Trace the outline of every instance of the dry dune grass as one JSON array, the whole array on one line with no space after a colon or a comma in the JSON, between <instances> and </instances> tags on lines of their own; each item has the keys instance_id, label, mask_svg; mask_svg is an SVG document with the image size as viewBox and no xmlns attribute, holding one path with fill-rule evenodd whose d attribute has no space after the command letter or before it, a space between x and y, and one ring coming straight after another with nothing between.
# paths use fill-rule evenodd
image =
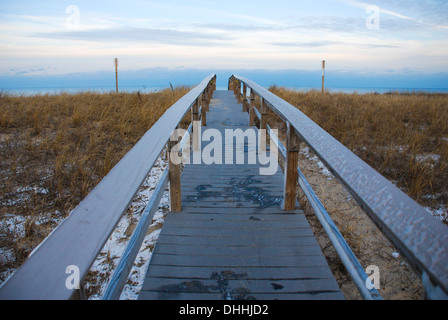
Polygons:
<instances>
[{"instance_id":1,"label":"dry dune grass","mask_svg":"<svg viewBox=\"0 0 448 320\"><path fill-rule=\"evenodd\" d=\"M13 221L8 224L3 223L0 232L0 248L2 253L8 252L9 259L1 259L0 272L20 265L26 258L31 250L40 243L53 228L57 222L67 215L132 147L166 110L188 91L188 87L179 87L173 90L165 90L157 93L145 94L136 93L100 94L90 92L75 94L20 96L0 95L0 204L0 221ZM14 221L25 222L24 230L17 230L14 225Z\"/></svg>"}]
</instances>

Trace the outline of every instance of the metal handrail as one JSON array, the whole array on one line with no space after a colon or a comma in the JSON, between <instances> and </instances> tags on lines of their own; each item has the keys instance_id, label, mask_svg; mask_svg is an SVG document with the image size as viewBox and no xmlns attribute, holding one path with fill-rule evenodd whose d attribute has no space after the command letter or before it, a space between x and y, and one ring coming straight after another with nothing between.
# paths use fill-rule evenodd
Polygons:
<instances>
[{"instance_id":1,"label":"metal handrail","mask_svg":"<svg viewBox=\"0 0 448 320\"><path fill-rule=\"evenodd\" d=\"M282 119L290 124L303 142L305 142L330 171L349 191L367 214L386 236L405 257L412 267L421 274L424 281L427 298L447 298L448 288L448 229L444 224L430 216L425 209L376 171L310 119L300 110L249 79L233 74L228 83L235 83L238 89L243 84L245 88L258 95L267 106Z\"/></svg>"}]
</instances>

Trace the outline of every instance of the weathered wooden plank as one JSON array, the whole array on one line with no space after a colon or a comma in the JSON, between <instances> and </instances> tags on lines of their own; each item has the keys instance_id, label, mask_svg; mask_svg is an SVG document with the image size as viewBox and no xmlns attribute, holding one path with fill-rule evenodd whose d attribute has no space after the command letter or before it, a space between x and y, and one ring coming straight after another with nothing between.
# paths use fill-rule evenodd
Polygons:
<instances>
[{"instance_id":1,"label":"weathered wooden plank","mask_svg":"<svg viewBox=\"0 0 448 320\"><path fill-rule=\"evenodd\" d=\"M185 169L182 175L182 179L198 179L199 181L205 178L215 178L220 179L228 177L232 177L241 179L244 177L248 177L253 176L258 178L263 181L267 181L271 179L268 178L275 179L276 183L278 180L282 185L283 176L281 171L279 174L280 175L260 176L259 166L256 171L245 170L237 171L226 170L214 171L208 171L205 167L204 170L199 170L192 172L185 172Z\"/></svg>"},{"instance_id":2,"label":"weathered wooden plank","mask_svg":"<svg viewBox=\"0 0 448 320\"><path fill-rule=\"evenodd\" d=\"M256 228L203 228L199 229L195 228L187 228L170 225L164 232L165 235L188 236L215 237L238 237L243 240L244 238L260 236L260 233L263 233L263 237L277 237L279 233L278 230L274 230L265 226ZM302 227L298 226L297 228L281 229L281 236L284 237L292 237L291 238L307 236L313 236L313 233L309 227Z\"/></svg>"},{"instance_id":3,"label":"weathered wooden plank","mask_svg":"<svg viewBox=\"0 0 448 320\"><path fill-rule=\"evenodd\" d=\"M225 284L225 288L223 283L222 278L216 275L216 279L205 280L177 279L154 278L144 284L141 291L172 292L185 292L204 293L221 292L226 291L230 294L236 294L243 291L247 296L253 293L307 293L330 292L340 292L335 279L311 279L289 280L248 280L243 277L239 279L226 279Z\"/></svg>"},{"instance_id":4,"label":"weathered wooden plank","mask_svg":"<svg viewBox=\"0 0 448 320\"><path fill-rule=\"evenodd\" d=\"M230 279L236 275L243 275L245 279L254 280L258 280L262 279L267 280L304 279L334 279L334 277L330 270L327 266L297 267L278 267L274 268L270 267L262 267L258 266L254 267L236 267L230 268L208 267L192 267L186 268L182 266L168 266L150 265L148 268L147 278L149 279L153 278L186 279L211 279L214 274L218 274Z\"/></svg>"},{"instance_id":5,"label":"weathered wooden plank","mask_svg":"<svg viewBox=\"0 0 448 320\"><path fill-rule=\"evenodd\" d=\"M146 291L141 291L138 298L140 300L177 300L192 301L223 300L222 294L218 293L201 293L179 292L168 292Z\"/></svg>"},{"instance_id":6,"label":"weathered wooden plank","mask_svg":"<svg viewBox=\"0 0 448 320\"><path fill-rule=\"evenodd\" d=\"M214 194L198 192L195 194L188 196L184 196L183 199L184 203L195 203L210 204L210 202L217 203L222 203L226 207L236 203L243 202L258 204L265 207L279 206L282 197L279 193L277 196L271 194L264 189L257 187L246 189L238 189L226 190L227 195L221 196L217 193Z\"/></svg>"},{"instance_id":7,"label":"weathered wooden plank","mask_svg":"<svg viewBox=\"0 0 448 320\"><path fill-rule=\"evenodd\" d=\"M186 186L182 189L184 197L195 197L193 196L200 197L206 201L206 198L212 197L224 199L231 198L239 198L242 194L251 195L262 194L268 197L275 198L282 197L283 194L281 189L277 188L273 190L270 190L270 186L249 186L246 188L240 188L229 186L224 185L219 187L214 188L205 186L199 186L196 188L189 188L189 186Z\"/></svg>"},{"instance_id":8,"label":"weathered wooden plank","mask_svg":"<svg viewBox=\"0 0 448 320\"><path fill-rule=\"evenodd\" d=\"M255 166L253 165L243 165L237 166L232 164L214 165L215 164L204 166L200 166L193 164L187 164L184 170L185 174L191 173L193 174L197 173L202 174L206 173L213 174L213 173L218 174L222 174L227 172L230 173L234 172L235 173L242 173L246 172L249 174L259 175L259 171L260 165ZM282 170L277 170L280 171Z\"/></svg>"},{"instance_id":9,"label":"weathered wooden plank","mask_svg":"<svg viewBox=\"0 0 448 320\"><path fill-rule=\"evenodd\" d=\"M165 224L171 227L195 228L226 229L245 229L252 228L259 229L263 228L276 229L280 228L285 229L308 228L310 227L308 221L301 221L285 220L287 221L271 220L268 221L256 220L253 216L252 219L243 220L241 219L235 219L222 221L216 220L212 218L207 220L190 220L192 219L184 220L171 220Z\"/></svg>"},{"instance_id":10,"label":"weathered wooden plank","mask_svg":"<svg viewBox=\"0 0 448 320\"><path fill-rule=\"evenodd\" d=\"M184 197L202 197L205 202L207 197L211 197L223 195L222 198L229 198L233 197L236 198L238 189L233 191L236 193L233 195L232 194L228 195L230 187L224 186L220 188L208 188L204 190L198 190L192 189L182 188L182 193ZM269 193L266 191L270 190L269 194L272 197L283 197L283 190L278 188L272 190L268 187L257 187L252 192ZM249 189L245 191L249 194ZM238 190L241 191L243 190Z\"/></svg>"},{"instance_id":11,"label":"weathered wooden plank","mask_svg":"<svg viewBox=\"0 0 448 320\"><path fill-rule=\"evenodd\" d=\"M229 163L216 164L216 163L203 166L203 164L198 164L191 162L193 163L187 164L187 165L186 169L191 170L196 169L200 169L202 166L202 169L211 170L213 171L219 169L223 169L228 170L232 169L241 170L241 168L248 168L255 169L259 167L261 165L257 164L251 164L247 163L243 164ZM204 145L201 146L204 148Z\"/></svg>"},{"instance_id":12,"label":"weathered wooden plank","mask_svg":"<svg viewBox=\"0 0 448 320\"><path fill-rule=\"evenodd\" d=\"M233 187L237 190L243 188L243 185L224 183L218 183L211 185L204 181L202 184L194 184L188 181L183 183L182 190L186 192L209 192L218 191L223 193L231 191ZM258 184L246 186L249 188L254 187L264 190L267 190L273 193L278 194L279 190L283 196L283 187L276 184L274 185L267 183L263 184Z\"/></svg>"},{"instance_id":13,"label":"weathered wooden plank","mask_svg":"<svg viewBox=\"0 0 448 320\"><path fill-rule=\"evenodd\" d=\"M257 168L253 168L252 166L243 166L240 168L230 167L231 165L227 168L219 168L213 169L206 166L202 167L202 169L196 168L191 169L189 168L196 165L187 165L184 170L182 174L184 176L193 175L198 174L206 176L213 175L220 176L228 174L231 175L242 175L246 176L253 175L260 176L260 167L262 166L257 166ZM280 172L282 170L277 170Z\"/></svg>"},{"instance_id":14,"label":"weathered wooden plank","mask_svg":"<svg viewBox=\"0 0 448 320\"><path fill-rule=\"evenodd\" d=\"M178 256L158 254L151 258L151 264L157 265L186 266L184 267L197 266L222 267L253 267L257 266L264 267L293 267L328 266L323 255L319 256L289 257L277 257L271 260L261 259L258 257L233 257L235 256L222 257L216 256L212 259L205 256L192 256L188 257L184 256Z\"/></svg>"},{"instance_id":15,"label":"weathered wooden plank","mask_svg":"<svg viewBox=\"0 0 448 320\"><path fill-rule=\"evenodd\" d=\"M264 206L259 203L241 202L232 202L234 203L226 202L190 202L184 201L182 205L184 209L185 208L206 208L210 209L219 208L225 208L230 210L234 208L261 208L259 209L270 207L280 207L280 204L269 204Z\"/></svg>"},{"instance_id":16,"label":"weathered wooden plank","mask_svg":"<svg viewBox=\"0 0 448 320\"><path fill-rule=\"evenodd\" d=\"M277 196L273 196L269 194L262 189L258 189L251 194L248 192L245 193L241 191L234 195L226 195L221 197L210 195L210 192L208 195L200 192L193 194L183 196L183 201L192 203L205 202L203 203L214 202L212 203L219 202L238 203L244 201L251 202L259 204L263 207L273 206L279 204L281 200L281 195L279 192ZM266 205L261 203L266 202Z\"/></svg>"},{"instance_id":17,"label":"weathered wooden plank","mask_svg":"<svg viewBox=\"0 0 448 320\"><path fill-rule=\"evenodd\" d=\"M259 178L251 176L241 177L236 177L236 175L233 179L231 175L227 180L225 177L216 177L216 179L212 176L208 177L204 177L203 179L193 179L195 178L187 179L182 179L186 186L207 186L212 187L233 186L242 188L246 186L255 186L278 187L282 187L283 183L283 179L274 178L272 179L266 178L268 177ZM209 182L213 181L213 183Z\"/></svg>"},{"instance_id":18,"label":"weathered wooden plank","mask_svg":"<svg viewBox=\"0 0 448 320\"><path fill-rule=\"evenodd\" d=\"M318 256L322 255L320 247L316 245L306 246L297 246L293 245L280 247L276 246L253 246L249 245L245 246L208 246L204 245L196 246L176 244L166 244L157 246L152 254L166 254L175 255L198 256L206 256L210 257L219 256L234 256L255 257L259 257L268 259L276 257L291 256L307 256L314 255Z\"/></svg>"},{"instance_id":19,"label":"weathered wooden plank","mask_svg":"<svg viewBox=\"0 0 448 320\"><path fill-rule=\"evenodd\" d=\"M221 293L207 293L175 292L177 293L169 292L144 291L140 293L139 299L144 300L180 300L193 301L216 300L249 300L249 298L245 298L242 296L231 297L225 296ZM289 294L275 293L271 294L259 293L250 294L250 300L292 300L297 301L304 300L344 300L343 295L339 292L314 292L312 293L299 293Z\"/></svg>"},{"instance_id":20,"label":"weathered wooden plank","mask_svg":"<svg viewBox=\"0 0 448 320\"><path fill-rule=\"evenodd\" d=\"M214 171L205 171L206 169L198 172L183 172L182 177L185 179L194 179L194 181L200 180L206 178L214 178L222 180L230 180L232 179L243 180L251 178L256 180L263 181L272 181L273 179L281 183L283 179L281 174L277 175L259 175L259 170L255 172L249 172L249 170L233 171L227 170L218 172Z\"/></svg>"},{"instance_id":21,"label":"weathered wooden plank","mask_svg":"<svg viewBox=\"0 0 448 320\"><path fill-rule=\"evenodd\" d=\"M261 208L247 208L249 207L241 208L216 208L212 208L194 207L183 207L182 212L194 214L195 213L211 213L228 214L232 214L232 215L241 213L244 214L252 214L258 216L258 215L273 214L283 214L286 212L279 209L281 208L263 208L261 211ZM287 213L296 214L294 213L303 214L303 211L299 210L289 211Z\"/></svg>"},{"instance_id":22,"label":"weathered wooden plank","mask_svg":"<svg viewBox=\"0 0 448 320\"><path fill-rule=\"evenodd\" d=\"M224 172L202 172L188 173L182 174L182 181L185 181L187 183L206 184L211 181L206 181L212 179L218 183L229 181L243 182L247 180L251 180L255 182L264 183L283 186L283 174L281 173L275 175L269 176L259 176L259 172L255 173L243 172L234 172L228 171L227 174Z\"/></svg>"},{"instance_id":23,"label":"weathered wooden plank","mask_svg":"<svg viewBox=\"0 0 448 320\"><path fill-rule=\"evenodd\" d=\"M257 187L261 189L266 189L270 191L283 191L282 185L274 184L267 182L261 183L253 182L247 183L244 181L236 182L238 181L222 181L216 180L216 183L211 184L206 180L204 181L199 181L195 184L190 181L183 181L183 189L192 191L211 191L209 190L230 191L233 187L236 190L240 189L253 187Z\"/></svg>"},{"instance_id":24,"label":"weathered wooden plank","mask_svg":"<svg viewBox=\"0 0 448 320\"><path fill-rule=\"evenodd\" d=\"M273 222L279 221L284 222L288 222L288 224L301 223L308 223L306 218L304 214L291 214L278 210L279 214L261 214L255 215L236 212L232 215L228 215L216 213L195 213L193 214L184 212L170 212L167 217L165 223L187 223L196 221L200 223L204 221L214 221L218 222L237 221L243 222L248 221L259 221L268 223ZM264 209L263 212L268 210Z\"/></svg>"},{"instance_id":25,"label":"weathered wooden plank","mask_svg":"<svg viewBox=\"0 0 448 320\"><path fill-rule=\"evenodd\" d=\"M232 181L227 181L218 179L212 183L210 183L210 180L204 180L195 182L189 181L183 181L182 185L189 188L192 190L204 191L201 189L215 189L219 188L222 189L232 187L238 188L250 187L271 188L273 190L277 190L279 189L283 191L282 184L275 183L267 181L261 182L257 182L257 180L247 181L243 180L237 181L236 180Z\"/></svg>"},{"instance_id":26,"label":"weathered wooden plank","mask_svg":"<svg viewBox=\"0 0 448 320\"><path fill-rule=\"evenodd\" d=\"M182 176L182 180L186 185L197 186L207 186L211 187L218 186L226 186L233 185L237 186L242 187L250 185L264 185L274 187L283 187L283 177L273 176L272 175L270 179L268 176L263 176L259 177L252 175L246 175L246 176L230 173L228 177L221 175L214 176L212 175L204 175L200 176L188 175Z\"/></svg>"},{"instance_id":27,"label":"weathered wooden plank","mask_svg":"<svg viewBox=\"0 0 448 320\"><path fill-rule=\"evenodd\" d=\"M212 198L221 198L228 199L237 198L241 196L237 193L244 191L247 193L251 192L253 193L258 192L274 198L275 197L282 197L282 190L272 190L268 187L252 187L248 190L240 190L236 189L234 190L229 187L224 186L220 189L218 188L214 188L210 190L197 190L195 187L194 189L182 188L182 194L185 198L190 197L199 197L205 201L212 201L211 197ZM190 200L194 200L193 198Z\"/></svg>"},{"instance_id":28,"label":"weathered wooden plank","mask_svg":"<svg viewBox=\"0 0 448 320\"><path fill-rule=\"evenodd\" d=\"M245 239L233 237L212 237L190 236L167 235L162 231L159 237L157 243L175 244L198 245L224 246L251 245L263 246L264 245L287 246L296 245L315 245L316 243L314 236L302 237L260 237L260 235L255 237L246 237Z\"/></svg>"},{"instance_id":29,"label":"weathered wooden plank","mask_svg":"<svg viewBox=\"0 0 448 320\"><path fill-rule=\"evenodd\" d=\"M238 204L242 202L249 207L280 207L281 196L278 192L277 195L272 195L268 192L268 188L252 187L248 187L246 188L228 188L227 190L223 190L223 196L221 196L217 193L207 193L200 191L190 196L186 196L183 198L184 204L189 205L196 204L199 206L205 206L212 205L226 207L242 207Z\"/></svg>"}]
</instances>

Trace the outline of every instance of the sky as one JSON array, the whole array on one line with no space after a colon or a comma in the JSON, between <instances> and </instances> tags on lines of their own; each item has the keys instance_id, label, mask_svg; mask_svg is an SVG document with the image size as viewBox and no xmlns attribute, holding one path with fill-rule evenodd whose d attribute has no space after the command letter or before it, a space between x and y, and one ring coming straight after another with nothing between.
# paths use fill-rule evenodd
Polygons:
<instances>
[{"instance_id":1,"label":"sky","mask_svg":"<svg viewBox=\"0 0 448 320\"><path fill-rule=\"evenodd\" d=\"M257 75L254 70L263 70L264 78L271 72L295 70L305 78L313 73L311 82L320 79L322 59L326 61L327 75L333 74L339 83L352 77L352 85L360 79L405 79L426 79L424 85L448 87L448 1L444 0L371 0L367 1L347 0L303 0L251 1L177 0L154 1L132 0L123 1L107 0L34 1L28 0L0 1L0 86L17 85L30 79L60 79L67 74L89 75L91 80L96 76L99 82L113 72L115 56L119 59L119 70L129 77L144 77L148 70L174 75L181 73L204 77L211 71L239 72Z\"/></svg>"}]
</instances>

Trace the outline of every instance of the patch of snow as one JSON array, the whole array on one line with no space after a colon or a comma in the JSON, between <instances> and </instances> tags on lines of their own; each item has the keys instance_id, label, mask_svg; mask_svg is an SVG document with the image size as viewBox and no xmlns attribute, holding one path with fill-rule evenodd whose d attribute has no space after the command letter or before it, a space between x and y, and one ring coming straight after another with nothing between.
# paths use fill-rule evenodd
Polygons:
<instances>
[{"instance_id":1,"label":"patch of snow","mask_svg":"<svg viewBox=\"0 0 448 320\"><path fill-rule=\"evenodd\" d=\"M427 199L433 199L433 200L437 199L442 196L444 195L441 193L437 193L439 194L431 194L423 195L422 198Z\"/></svg>"},{"instance_id":2,"label":"patch of snow","mask_svg":"<svg viewBox=\"0 0 448 320\"><path fill-rule=\"evenodd\" d=\"M305 147L300 151L305 157L311 161L313 161L319 168L322 174L326 176L327 178L327 180L329 180L333 179L334 176L320 160L316 155L312 155L311 156L309 147Z\"/></svg>"},{"instance_id":3,"label":"patch of snow","mask_svg":"<svg viewBox=\"0 0 448 320\"><path fill-rule=\"evenodd\" d=\"M45 188L29 186L24 186L26 187L20 187L15 191L18 193L30 192L32 191L36 193L37 194L46 194L50 191L49 190Z\"/></svg>"},{"instance_id":4,"label":"patch of snow","mask_svg":"<svg viewBox=\"0 0 448 320\"><path fill-rule=\"evenodd\" d=\"M7 193L3 194L0 198L0 205L5 206L14 206L18 204L22 203L30 198L30 194L33 193L38 195L41 194L48 194L49 190L46 188L39 187L37 186L23 186L25 187L20 187L15 190L15 192ZM3 199L6 197L13 197L10 199Z\"/></svg>"},{"instance_id":5,"label":"patch of snow","mask_svg":"<svg viewBox=\"0 0 448 320\"><path fill-rule=\"evenodd\" d=\"M27 220L26 217L18 215L10 215L6 214L4 220L3 218L0 222L0 228L4 228L14 235L19 238L23 237L25 234L25 224Z\"/></svg>"},{"instance_id":6,"label":"patch of snow","mask_svg":"<svg viewBox=\"0 0 448 320\"><path fill-rule=\"evenodd\" d=\"M376 148L380 150L386 151L392 149L397 152L402 153L406 151L409 147L408 145L397 145L395 146L377 146Z\"/></svg>"},{"instance_id":7,"label":"patch of snow","mask_svg":"<svg viewBox=\"0 0 448 320\"><path fill-rule=\"evenodd\" d=\"M420 155L416 156L416 160L419 162L437 162L440 158L442 156L435 154L423 154L425 155Z\"/></svg>"},{"instance_id":8,"label":"patch of snow","mask_svg":"<svg viewBox=\"0 0 448 320\"><path fill-rule=\"evenodd\" d=\"M4 248L0 248L0 261L2 261L2 263L12 262L12 261L14 258L14 253L12 249Z\"/></svg>"},{"instance_id":9,"label":"patch of snow","mask_svg":"<svg viewBox=\"0 0 448 320\"><path fill-rule=\"evenodd\" d=\"M444 206L442 206L437 209L429 208L430 207L425 207L426 210L437 219L441 221L448 221L448 208Z\"/></svg>"}]
</instances>

